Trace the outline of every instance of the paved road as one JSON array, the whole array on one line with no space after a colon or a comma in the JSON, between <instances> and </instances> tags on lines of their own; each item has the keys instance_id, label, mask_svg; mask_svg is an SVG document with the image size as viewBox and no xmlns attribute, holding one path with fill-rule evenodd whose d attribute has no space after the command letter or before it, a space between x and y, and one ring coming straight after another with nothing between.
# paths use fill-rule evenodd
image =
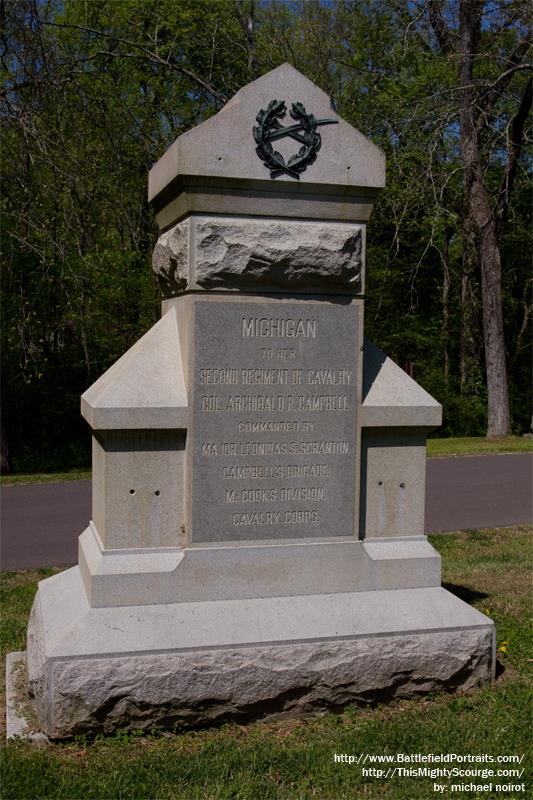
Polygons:
<instances>
[{"instance_id":1,"label":"paved road","mask_svg":"<svg viewBox=\"0 0 533 800\"><path fill-rule=\"evenodd\" d=\"M435 532L486 527L496 527L533 522L533 454L518 453L489 456L480 456L428 459L427 464L426 501L426 532Z\"/></svg>"},{"instance_id":2,"label":"paved road","mask_svg":"<svg viewBox=\"0 0 533 800\"><path fill-rule=\"evenodd\" d=\"M0 519L1 523L0 562L2 570L49 566L65 566L77 563L77 540L87 525L91 512L91 480L58 483L34 484L0 488Z\"/></svg>"},{"instance_id":3,"label":"paved road","mask_svg":"<svg viewBox=\"0 0 533 800\"><path fill-rule=\"evenodd\" d=\"M532 500L533 470L533 456L529 454L510 454L506 455L433 459L427 461L426 510L426 531L432 532L484 527L493 527L531 522L533 518ZM73 482L5 487L1 488L1 538L0 563L3 570L50 566L64 566L77 563L77 539L86 526L91 514L91 481L73 481Z\"/></svg>"}]
</instances>

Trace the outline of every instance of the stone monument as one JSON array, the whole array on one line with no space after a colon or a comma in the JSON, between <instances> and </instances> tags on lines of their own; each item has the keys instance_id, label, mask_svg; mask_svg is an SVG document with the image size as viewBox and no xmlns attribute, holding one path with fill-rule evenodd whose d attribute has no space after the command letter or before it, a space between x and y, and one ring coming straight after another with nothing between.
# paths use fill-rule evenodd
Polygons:
<instances>
[{"instance_id":1,"label":"stone monument","mask_svg":"<svg viewBox=\"0 0 533 800\"><path fill-rule=\"evenodd\" d=\"M424 534L425 438L441 421L441 406L363 335L366 224L386 176L382 151L335 113L326 94L286 63L239 91L218 114L177 139L149 173L149 195L161 230L152 261L163 292L162 319L82 395L82 412L93 431L93 519L79 540L79 566L40 582L28 629L27 670L30 691L41 728L51 737L122 728L200 724L281 714L301 714L328 707L469 686L492 679L494 671L494 627L492 621L440 587L440 558Z\"/></svg>"}]
</instances>

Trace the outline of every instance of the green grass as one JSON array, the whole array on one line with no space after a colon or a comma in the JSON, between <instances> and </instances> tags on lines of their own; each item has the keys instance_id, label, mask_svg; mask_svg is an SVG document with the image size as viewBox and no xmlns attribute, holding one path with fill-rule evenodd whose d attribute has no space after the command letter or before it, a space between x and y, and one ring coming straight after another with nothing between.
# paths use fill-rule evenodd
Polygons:
<instances>
[{"instance_id":1,"label":"green grass","mask_svg":"<svg viewBox=\"0 0 533 800\"><path fill-rule=\"evenodd\" d=\"M373 708L354 708L308 720L238 725L181 734L155 732L151 735L119 734L113 737L80 738L68 743L40 746L19 741L9 743L2 751L2 796L8 800L47 798L114 800L125 798L144 800L350 800L362 798L389 798L401 800L426 800L434 796L431 778L397 777L387 781L363 775L359 766L333 762L333 754L391 754L399 752L417 753L526 754L522 765L527 768L519 782L531 780L527 753L531 745L529 713L531 693L531 635L528 625L531 596L531 527L519 526L505 529L469 531L430 537L443 556L445 582L453 591L496 620L500 664L504 671L494 685L455 695L440 695ZM4 626L1 652L24 648L24 630L37 580L52 571L9 573L3 577L2 593ZM459 798L526 798L525 793L462 792Z\"/></svg>"},{"instance_id":2,"label":"green grass","mask_svg":"<svg viewBox=\"0 0 533 800\"><path fill-rule=\"evenodd\" d=\"M86 479L90 481L92 474L90 469L82 470L78 469L65 472L37 473L22 473L11 475L5 475L0 477L0 484L5 486L26 484L39 483L44 483L61 482Z\"/></svg>"},{"instance_id":3,"label":"green grass","mask_svg":"<svg viewBox=\"0 0 533 800\"><path fill-rule=\"evenodd\" d=\"M533 452L533 438L512 436L499 439L487 439L483 437L437 438L427 439L427 457L459 456L522 452Z\"/></svg>"},{"instance_id":4,"label":"green grass","mask_svg":"<svg viewBox=\"0 0 533 800\"><path fill-rule=\"evenodd\" d=\"M427 457L435 457L490 454L520 452L533 452L533 438L511 436L502 439L494 440L488 440L483 437L455 438L441 439L427 439ZM91 469L76 469L64 472L38 473L24 473L0 476L0 485L8 486L35 483L58 482L85 479L91 479Z\"/></svg>"}]
</instances>

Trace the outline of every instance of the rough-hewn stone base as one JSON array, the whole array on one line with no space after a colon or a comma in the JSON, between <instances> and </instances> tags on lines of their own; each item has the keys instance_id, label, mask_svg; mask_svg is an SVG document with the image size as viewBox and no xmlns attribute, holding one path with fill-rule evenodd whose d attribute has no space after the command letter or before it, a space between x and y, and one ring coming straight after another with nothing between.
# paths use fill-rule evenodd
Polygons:
<instances>
[{"instance_id":1,"label":"rough-hewn stone base","mask_svg":"<svg viewBox=\"0 0 533 800\"><path fill-rule=\"evenodd\" d=\"M468 688L491 679L493 673L494 627L488 619L441 588L352 593L295 598L273 598L104 609L88 607L76 567L42 583L33 608L28 637L28 677L41 727L52 739L83 732L158 726L198 726L231 719L302 715L355 702L370 702L398 697L411 697L432 691ZM65 605L65 591L73 600Z\"/></svg>"},{"instance_id":2,"label":"rough-hewn stone base","mask_svg":"<svg viewBox=\"0 0 533 800\"><path fill-rule=\"evenodd\" d=\"M143 728L153 726L195 726L232 719L239 720L285 715L296 716L331 707L338 708L348 703L381 701L397 697L407 698L433 691L471 687L490 678L491 635L489 631L422 634L332 642L222 650L181 654L166 654L70 661L55 664L52 671L53 727L48 733L53 736L100 730L108 733L117 728Z\"/></svg>"},{"instance_id":3,"label":"rough-hewn stone base","mask_svg":"<svg viewBox=\"0 0 533 800\"><path fill-rule=\"evenodd\" d=\"M178 295L187 289L285 288L306 293L323 290L356 293L363 292L363 230L361 226L346 223L309 221L277 220L193 216L180 222L160 235L154 250L152 263L164 296L169 297Z\"/></svg>"}]
</instances>

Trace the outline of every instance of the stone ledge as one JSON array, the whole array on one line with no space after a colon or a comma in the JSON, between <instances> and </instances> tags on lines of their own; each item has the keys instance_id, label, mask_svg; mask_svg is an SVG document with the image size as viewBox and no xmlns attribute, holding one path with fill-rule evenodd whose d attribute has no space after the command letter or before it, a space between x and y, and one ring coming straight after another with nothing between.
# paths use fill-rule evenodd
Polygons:
<instances>
[{"instance_id":1,"label":"stone ledge","mask_svg":"<svg viewBox=\"0 0 533 800\"><path fill-rule=\"evenodd\" d=\"M32 611L28 639L28 685L36 691L39 722L52 739L96 730L108 733L116 729L206 725L228 720L299 716L352 703L378 702L396 697L411 698L433 691L469 689L494 677L494 626L490 620L441 588L247 601L136 607L128 609L81 609L75 596L71 605L79 607L67 618L50 596L42 595L43 582Z\"/></svg>"},{"instance_id":2,"label":"stone ledge","mask_svg":"<svg viewBox=\"0 0 533 800\"><path fill-rule=\"evenodd\" d=\"M171 308L159 321L83 393L81 400L81 413L93 430L124 430L163 429L184 430L188 428L190 414L181 353L176 309Z\"/></svg>"},{"instance_id":3,"label":"stone ledge","mask_svg":"<svg viewBox=\"0 0 533 800\"><path fill-rule=\"evenodd\" d=\"M156 603L169 604L289 596L350 593L440 586L441 558L423 536L411 540L407 537L394 541L358 541L353 538L299 542L244 543L165 549L104 551L93 523L79 538L79 567L91 607L99 607L152 605Z\"/></svg>"},{"instance_id":4,"label":"stone ledge","mask_svg":"<svg viewBox=\"0 0 533 800\"><path fill-rule=\"evenodd\" d=\"M363 403L360 410L362 427L369 428L394 427L413 427L432 429L442 423L442 406L405 372L365 336L363 355Z\"/></svg>"}]
</instances>

